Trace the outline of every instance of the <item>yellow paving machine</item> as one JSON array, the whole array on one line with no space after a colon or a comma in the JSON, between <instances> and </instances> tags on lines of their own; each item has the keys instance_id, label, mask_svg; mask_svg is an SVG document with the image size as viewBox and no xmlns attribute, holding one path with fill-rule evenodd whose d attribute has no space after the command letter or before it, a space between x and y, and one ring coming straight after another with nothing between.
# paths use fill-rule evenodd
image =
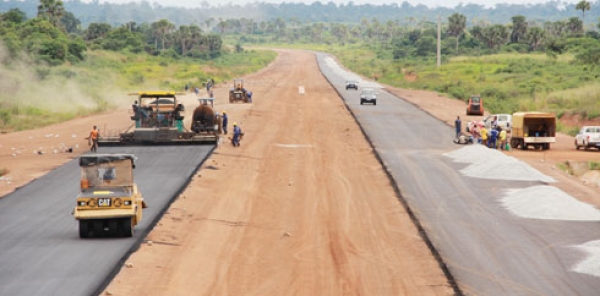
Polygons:
<instances>
[{"instance_id":1,"label":"yellow paving machine","mask_svg":"<svg viewBox=\"0 0 600 296\"><path fill-rule=\"evenodd\" d=\"M218 133L198 133L194 131L187 130L184 126L183 122L185 109L184 105L178 102L177 97L178 93L170 92L153 91L151 92L139 92L130 95L135 95L139 96L132 106L132 112L131 119L134 123L124 131L113 132L101 131L98 141L99 146L123 145L182 144L192 144L215 143L218 141Z\"/></svg>"}]
</instances>

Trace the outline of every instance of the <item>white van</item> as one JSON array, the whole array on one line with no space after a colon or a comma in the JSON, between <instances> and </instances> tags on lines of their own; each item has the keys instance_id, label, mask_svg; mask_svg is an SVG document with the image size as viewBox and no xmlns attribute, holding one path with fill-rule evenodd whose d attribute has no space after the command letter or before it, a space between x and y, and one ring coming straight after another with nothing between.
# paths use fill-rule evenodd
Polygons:
<instances>
[{"instance_id":1,"label":"white van","mask_svg":"<svg viewBox=\"0 0 600 296\"><path fill-rule=\"evenodd\" d=\"M504 130L508 132L510 132L512 128L512 115L508 114L494 114L488 116L484 119L483 120L485 126L488 130L493 127L492 126L492 122L496 117L496 125L494 126L499 126Z\"/></svg>"}]
</instances>

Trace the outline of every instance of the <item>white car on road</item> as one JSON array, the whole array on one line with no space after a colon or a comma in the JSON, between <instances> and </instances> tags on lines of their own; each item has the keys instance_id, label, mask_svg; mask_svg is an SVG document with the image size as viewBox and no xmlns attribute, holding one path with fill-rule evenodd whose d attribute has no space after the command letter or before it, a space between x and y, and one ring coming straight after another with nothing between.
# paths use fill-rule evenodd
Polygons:
<instances>
[{"instance_id":1,"label":"white car on road","mask_svg":"<svg viewBox=\"0 0 600 296\"><path fill-rule=\"evenodd\" d=\"M371 103L374 105L376 105L377 97L377 92L372 88L363 88L362 90L361 88L360 100L360 104L362 105L365 103Z\"/></svg>"},{"instance_id":2,"label":"white car on road","mask_svg":"<svg viewBox=\"0 0 600 296\"><path fill-rule=\"evenodd\" d=\"M583 126L578 133L575 138L575 148L578 149L582 147L586 149L593 147L600 149L600 126Z\"/></svg>"}]
</instances>

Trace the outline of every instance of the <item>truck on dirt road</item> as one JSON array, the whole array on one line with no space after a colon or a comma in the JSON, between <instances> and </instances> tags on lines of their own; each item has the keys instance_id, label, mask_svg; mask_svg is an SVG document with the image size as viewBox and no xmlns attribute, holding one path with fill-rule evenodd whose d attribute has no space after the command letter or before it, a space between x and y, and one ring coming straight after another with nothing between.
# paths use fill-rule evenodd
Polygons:
<instances>
[{"instance_id":1,"label":"truck on dirt road","mask_svg":"<svg viewBox=\"0 0 600 296\"><path fill-rule=\"evenodd\" d=\"M550 149L550 144L556 142L556 122L557 122L555 114L543 112L517 112L512 115L512 134L510 143L512 148L517 148L519 147L524 150L528 149L531 146L537 149L547 150Z\"/></svg>"}]
</instances>

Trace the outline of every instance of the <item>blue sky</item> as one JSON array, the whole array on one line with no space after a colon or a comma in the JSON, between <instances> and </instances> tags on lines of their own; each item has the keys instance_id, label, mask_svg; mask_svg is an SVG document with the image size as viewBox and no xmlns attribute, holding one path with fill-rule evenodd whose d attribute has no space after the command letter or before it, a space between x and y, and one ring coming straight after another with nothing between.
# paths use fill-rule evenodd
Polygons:
<instances>
[{"instance_id":1,"label":"blue sky","mask_svg":"<svg viewBox=\"0 0 600 296\"><path fill-rule=\"evenodd\" d=\"M519 0L488 0L484 1L462 0L406 0L413 5L420 4L432 7L454 7L460 4L466 4L471 3L483 5L487 7L491 7L499 3L508 4L535 4L549 2L548 0L531 0L527 1ZM203 2L214 5L230 3L237 4L244 4L258 2L274 3L291 2L301 2L309 4L317 1L315 0L258 0L219 0L215 1L201 0L145 0L151 3L158 3L164 6L196 7L200 7ZM375 5L381 4L400 3L404 2L404 0L392 1L394 0L354 0L354 4L365 4L367 3ZM120 3L137 2L141 0L100 0L100 2ZM337 4L348 3L348 0L320 0L320 2L325 3L332 2ZM573 4L579 2L579 0L564 0L559 3Z\"/></svg>"}]
</instances>

